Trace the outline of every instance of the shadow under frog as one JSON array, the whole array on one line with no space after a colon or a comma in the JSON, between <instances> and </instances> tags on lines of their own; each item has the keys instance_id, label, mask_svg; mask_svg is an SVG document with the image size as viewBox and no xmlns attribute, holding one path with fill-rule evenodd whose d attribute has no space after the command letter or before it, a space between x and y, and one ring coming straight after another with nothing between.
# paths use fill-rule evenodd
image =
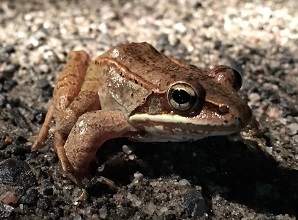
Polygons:
<instances>
[{"instance_id":1,"label":"shadow under frog","mask_svg":"<svg viewBox=\"0 0 298 220\"><path fill-rule=\"evenodd\" d=\"M117 146L122 146L123 141L129 145L136 146L134 153L138 159L132 161L123 159L120 167L118 159L123 158L124 154L119 147L110 147L115 144L115 140L104 144L102 149L107 154L99 153L99 163L107 161L111 160L109 161L118 160L114 166L112 161L104 170L96 175L102 175L112 179L119 185L126 185L132 181L128 179L137 171L150 178L161 178L176 175L188 180L193 186L201 186L204 197L210 200L212 196L219 195L228 201L231 201L246 205L259 213L265 213L298 215L298 171L282 167L272 158L265 155L260 151L248 149L247 146L240 142L229 142L226 137L213 137L194 142L178 143L143 143L133 142L122 140L116 140ZM110 156L114 153L114 157ZM92 191L94 194L94 187Z\"/></svg>"}]
</instances>

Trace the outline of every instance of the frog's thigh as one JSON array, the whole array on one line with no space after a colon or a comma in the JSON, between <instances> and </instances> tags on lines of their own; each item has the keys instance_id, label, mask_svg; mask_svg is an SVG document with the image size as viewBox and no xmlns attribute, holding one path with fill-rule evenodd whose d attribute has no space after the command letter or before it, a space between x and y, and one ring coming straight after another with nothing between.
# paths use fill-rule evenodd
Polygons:
<instances>
[{"instance_id":1,"label":"frog's thigh","mask_svg":"<svg viewBox=\"0 0 298 220\"><path fill-rule=\"evenodd\" d=\"M65 153L68 160L72 166L75 172L80 173L84 173L89 166L89 164L95 157L96 152L99 147L107 140L119 137L123 137L129 132L135 131L134 127L131 126L121 111L115 111L99 110L97 111L89 112L84 114L80 116L74 127L72 129L64 146Z\"/></svg>"},{"instance_id":2,"label":"frog's thigh","mask_svg":"<svg viewBox=\"0 0 298 220\"><path fill-rule=\"evenodd\" d=\"M65 107L58 109L55 114L56 130L63 133L68 134L73 126L81 115L85 114L87 112L98 110L101 108L100 105L98 93L98 89L100 85L100 81L98 77L98 74L94 68L90 67L85 75L84 80L81 87L79 92L73 100ZM62 97L61 99L63 99L63 95ZM61 104L61 102L58 103Z\"/></svg>"},{"instance_id":3,"label":"frog's thigh","mask_svg":"<svg viewBox=\"0 0 298 220\"><path fill-rule=\"evenodd\" d=\"M65 109L74 99L78 95L81 90L82 85L84 82L85 77L90 61L89 55L83 51L71 51L68 56L68 60L64 68L59 75L55 88L54 93L54 99L55 107L57 111Z\"/></svg>"}]
</instances>

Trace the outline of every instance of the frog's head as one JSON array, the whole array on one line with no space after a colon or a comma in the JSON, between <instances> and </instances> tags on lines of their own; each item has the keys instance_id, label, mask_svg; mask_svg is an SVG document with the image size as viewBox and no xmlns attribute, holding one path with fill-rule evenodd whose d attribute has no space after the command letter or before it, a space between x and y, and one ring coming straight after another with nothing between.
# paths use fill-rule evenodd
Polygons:
<instances>
[{"instance_id":1,"label":"frog's head","mask_svg":"<svg viewBox=\"0 0 298 220\"><path fill-rule=\"evenodd\" d=\"M241 88L242 80L240 73L233 69L227 66L218 66L207 73L203 73L195 67L190 67L192 73L183 78L182 77L168 85L167 89L159 93L153 93L147 97L146 102L135 110L129 117L131 124L147 132L150 136L150 140L161 141L177 141L193 139L199 139L207 136L224 135L237 132L249 124L252 115L251 110L245 101L241 98L237 92Z\"/></svg>"}]
</instances>

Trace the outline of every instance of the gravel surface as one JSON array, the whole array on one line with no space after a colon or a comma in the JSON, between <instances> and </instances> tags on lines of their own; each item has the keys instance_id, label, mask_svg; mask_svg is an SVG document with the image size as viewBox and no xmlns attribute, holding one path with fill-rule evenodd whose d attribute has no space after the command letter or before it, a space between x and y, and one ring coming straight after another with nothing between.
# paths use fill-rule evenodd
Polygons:
<instances>
[{"instance_id":1,"label":"gravel surface","mask_svg":"<svg viewBox=\"0 0 298 220\"><path fill-rule=\"evenodd\" d=\"M75 1L1 0L0 5L0 213L0 219L215 219L295 219L298 214L298 28L298 0L249 1L231 0L221 1L209 0L133 1ZM160 144L156 143L136 143L121 139L107 142L98 152L98 160L93 164L94 170L90 180L85 181L90 198L83 202L74 201L79 192L78 187L61 175L57 156L52 147L51 137L44 149L31 153L30 148L43 121L58 73L65 63L68 52L75 49L84 49L93 57L99 55L113 45L124 41L135 42L148 42L159 50L204 69L208 69L220 64L227 64L243 72L244 84L241 93L247 100L264 131L268 149L272 150L273 158L267 157L257 150L253 150L242 143L226 137L214 137L191 143ZM100 176L109 177L120 187L116 190L112 190L99 183Z\"/></svg>"}]
</instances>

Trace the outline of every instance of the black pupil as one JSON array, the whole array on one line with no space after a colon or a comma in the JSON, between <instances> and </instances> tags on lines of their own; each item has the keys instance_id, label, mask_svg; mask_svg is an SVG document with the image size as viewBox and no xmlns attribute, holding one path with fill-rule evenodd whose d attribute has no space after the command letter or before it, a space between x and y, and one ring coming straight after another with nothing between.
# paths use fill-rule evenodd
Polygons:
<instances>
[{"instance_id":1,"label":"black pupil","mask_svg":"<svg viewBox=\"0 0 298 220\"><path fill-rule=\"evenodd\" d=\"M180 89L177 89L173 91L172 96L172 97L176 103L177 102L179 104L184 104L190 102L191 98L190 94L188 93L184 90Z\"/></svg>"}]
</instances>

